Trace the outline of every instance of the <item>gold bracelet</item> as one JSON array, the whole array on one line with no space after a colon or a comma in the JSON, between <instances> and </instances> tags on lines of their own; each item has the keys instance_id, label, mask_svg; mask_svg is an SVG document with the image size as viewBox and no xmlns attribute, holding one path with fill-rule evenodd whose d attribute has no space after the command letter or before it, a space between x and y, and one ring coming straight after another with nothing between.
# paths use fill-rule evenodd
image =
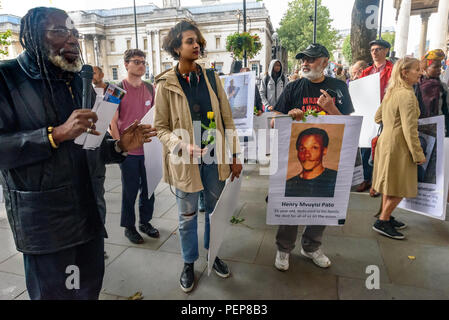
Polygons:
<instances>
[{"instance_id":1,"label":"gold bracelet","mask_svg":"<svg viewBox=\"0 0 449 320\"><path fill-rule=\"evenodd\" d=\"M52 147L52 148L56 149L60 147L54 142L54 140L52 134L54 128L50 126L50 127L47 128L48 134L48 138L50 143Z\"/></svg>"}]
</instances>

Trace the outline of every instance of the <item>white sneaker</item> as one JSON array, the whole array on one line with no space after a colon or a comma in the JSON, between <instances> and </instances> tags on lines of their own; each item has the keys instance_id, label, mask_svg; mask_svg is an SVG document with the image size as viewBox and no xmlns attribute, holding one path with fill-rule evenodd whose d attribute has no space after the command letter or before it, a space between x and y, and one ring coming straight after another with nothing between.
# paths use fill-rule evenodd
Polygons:
<instances>
[{"instance_id":1,"label":"white sneaker","mask_svg":"<svg viewBox=\"0 0 449 320\"><path fill-rule=\"evenodd\" d=\"M322 268L328 268L331 264L331 262L327 256L319 249L317 251L311 252L310 253L306 252L302 249L301 250L301 254L313 260L314 263L318 266Z\"/></svg>"},{"instance_id":2,"label":"white sneaker","mask_svg":"<svg viewBox=\"0 0 449 320\"><path fill-rule=\"evenodd\" d=\"M275 266L278 270L283 271L284 271L288 270L289 266L289 253L278 251L277 251L275 263Z\"/></svg>"}]
</instances>

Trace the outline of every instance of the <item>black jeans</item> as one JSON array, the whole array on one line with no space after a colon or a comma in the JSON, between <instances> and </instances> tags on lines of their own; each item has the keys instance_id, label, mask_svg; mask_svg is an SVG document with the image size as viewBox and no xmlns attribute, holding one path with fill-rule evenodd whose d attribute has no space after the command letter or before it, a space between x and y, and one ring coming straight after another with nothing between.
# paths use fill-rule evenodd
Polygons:
<instances>
[{"instance_id":1,"label":"black jeans","mask_svg":"<svg viewBox=\"0 0 449 320\"><path fill-rule=\"evenodd\" d=\"M372 181L373 167L368 163L371 155L371 148L361 148L361 152L363 164L364 178L365 181L369 181L370 182Z\"/></svg>"},{"instance_id":2,"label":"black jeans","mask_svg":"<svg viewBox=\"0 0 449 320\"><path fill-rule=\"evenodd\" d=\"M139 223L144 224L149 223L153 216L155 198L154 194L148 199L148 190L144 160L144 156L129 155L126 159L120 166L122 174L121 173L122 183L122 197L121 220L121 226L129 228L131 227L135 227L136 220L134 207L138 192L140 191L139 204Z\"/></svg>"},{"instance_id":3,"label":"black jeans","mask_svg":"<svg viewBox=\"0 0 449 320\"><path fill-rule=\"evenodd\" d=\"M37 255L24 254L24 260L26 284L29 296L31 300L98 300L102 285L104 273L104 238L99 236L85 244L80 245L51 254ZM73 278L78 278L79 288L72 288L76 282ZM73 272L76 268L79 272Z\"/></svg>"}]
</instances>

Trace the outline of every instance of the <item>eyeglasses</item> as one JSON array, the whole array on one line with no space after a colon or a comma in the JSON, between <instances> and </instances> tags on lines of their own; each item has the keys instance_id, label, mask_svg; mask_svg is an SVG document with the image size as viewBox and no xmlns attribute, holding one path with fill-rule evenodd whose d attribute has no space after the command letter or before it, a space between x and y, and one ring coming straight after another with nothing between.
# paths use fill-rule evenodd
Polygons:
<instances>
[{"instance_id":1,"label":"eyeglasses","mask_svg":"<svg viewBox=\"0 0 449 320\"><path fill-rule=\"evenodd\" d=\"M138 66L140 65L144 65L146 64L146 60L129 60L129 61L134 63L134 64Z\"/></svg>"},{"instance_id":2,"label":"eyeglasses","mask_svg":"<svg viewBox=\"0 0 449 320\"><path fill-rule=\"evenodd\" d=\"M67 39L71 34L77 39L83 38L82 37L82 36L78 31L77 29L66 29L60 28L62 29L48 29L44 31L52 32L56 37Z\"/></svg>"},{"instance_id":3,"label":"eyeglasses","mask_svg":"<svg viewBox=\"0 0 449 320\"><path fill-rule=\"evenodd\" d=\"M376 53L385 49L386 48L374 48L370 50L372 54L373 53L375 52Z\"/></svg>"},{"instance_id":4,"label":"eyeglasses","mask_svg":"<svg viewBox=\"0 0 449 320\"><path fill-rule=\"evenodd\" d=\"M312 63L314 63L317 58L315 57L310 57L304 56L302 59L303 62Z\"/></svg>"}]
</instances>

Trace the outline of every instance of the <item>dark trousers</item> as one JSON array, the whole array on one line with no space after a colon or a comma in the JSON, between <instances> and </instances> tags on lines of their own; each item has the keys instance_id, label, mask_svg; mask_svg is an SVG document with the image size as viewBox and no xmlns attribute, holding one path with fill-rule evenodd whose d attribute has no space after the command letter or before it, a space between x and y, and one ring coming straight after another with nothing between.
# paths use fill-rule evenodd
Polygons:
<instances>
[{"instance_id":1,"label":"dark trousers","mask_svg":"<svg viewBox=\"0 0 449 320\"><path fill-rule=\"evenodd\" d=\"M139 204L139 224L147 224L152 218L154 209L154 200L155 202L154 194L148 199L148 191L145 167L144 162L144 156L137 156L129 155L126 159L120 166L121 170L122 190L121 227L134 227L136 220L134 207L138 192L140 191Z\"/></svg>"},{"instance_id":2,"label":"dark trousers","mask_svg":"<svg viewBox=\"0 0 449 320\"><path fill-rule=\"evenodd\" d=\"M368 163L370 158L371 152L371 148L361 148L361 153L363 164L364 180L367 181L372 181L373 167Z\"/></svg>"},{"instance_id":3,"label":"dark trousers","mask_svg":"<svg viewBox=\"0 0 449 320\"><path fill-rule=\"evenodd\" d=\"M51 254L38 255L24 254L24 261L26 284L29 296L31 300L98 300L102 285L104 273L104 241L103 237L99 237L84 244L80 245ZM77 273L79 276L79 289L75 288L71 290L71 285L77 282L72 279ZM74 272L70 266L76 267L80 272Z\"/></svg>"}]
</instances>

